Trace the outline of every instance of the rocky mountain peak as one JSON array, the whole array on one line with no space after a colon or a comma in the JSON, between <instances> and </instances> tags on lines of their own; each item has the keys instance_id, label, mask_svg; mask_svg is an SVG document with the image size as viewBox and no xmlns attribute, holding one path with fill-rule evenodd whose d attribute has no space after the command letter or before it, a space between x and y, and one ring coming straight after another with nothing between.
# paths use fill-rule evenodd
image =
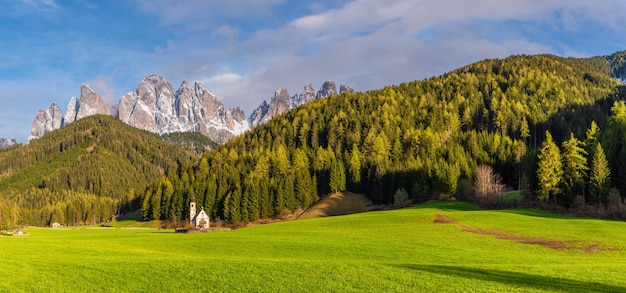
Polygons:
<instances>
[{"instance_id":1,"label":"rocky mountain peak","mask_svg":"<svg viewBox=\"0 0 626 293\"><path fill-rule=\"evenodd\" d=\"M75 117L74 121L81 119L85 117L97 114L101 114L110 115L110 111L100 96L92 89L88 85L84 84L81 87L81 95L78 101L76 117ZM72 122L68 122L63 124L66 125Z\"/></svg>"},{"instance_id":2,"label":"rocky mountain peak","mask_svg":"<svg viewBox=\"0 0 626 293\"><path fill-rule=\"evenodd\" d=\"M348 93L352 93L356 91L352 88L346 85L342 85L344 84L340 85L340 89L339 93L341 94Z\"/></svg>"},{"instance_id":3,"label":"rocky mountain peak","mask_svg":"<svg viewBox=\"0 0 626 293\"><path fill-rule=\"evenodd\" d=\"M609 66L611 73L615 79L626 83L626 51L621 51L605 57Z\"/></svg>"},{"instance_id":4,"label":"rocky mountain peak","mask_svg":"<svg viewBox=\"0 0 626 293\"><path fill-rule=\"evenodd\" d=\"M322 98L324 98L338 93L337 92L336 86L334 81L330 80L329 80L325 82L324 82L320 89L317 93L316 97L317 99Z\"/></svg>"},{"instance_id":5,"label":"rocky mountain peak","mask_svg":"<svg viewBox=\"0 0 626 293\"><path fill-rule=\"evenodd\" d=\"M278 88L269 101L264 101L247 119L242 109L238 107L231 109L225 106L216 95L199 82L195 82L193 86L184 80L176 91L164 77L157 74L151 74L144 78L138 85L135 91L127 93L121 97L115 111L120 120L134 127L160 134L175 132L198 132L219 143L225 143L233 136L243 133L251 127L267 122L274 117L313 100L337 94L335 82L331 80L324 82L321 88L316 92L310 83L304 86L302 93L291 96L286 88ZM96 114L112 115L109 109L98 94L85 83L81 87L80 99L71 98L66 109L64 118L58 105L54 104L47 110L39 110L34 120L29 140L85 117ZM352 88L342 85L339 92L353 92Z\"/></svg>"},{"instance_id":6,"label":"rocky mountain peak","mask_svg":"<svg viewBox=\"0 0 626 293\"><path fill-rule=\"evenodd\" d=\"M329 80L324 82L319 91L316 93L311 83L305 85L302 93L290 97L287 89L281 87L276 90L269 103L265 101L256 109L253 112L248 119L250 126L253 127L264 123L270 120L274 117L302 105L317 99L328 97L337 93L335 81ZM353 92L353 89L342 84L340 88L342 92Z\"/></svg>"},{"instance_id":7,"label":"rocky mountain peak","mask_svg":"<svg viewBox=\"0 0 626 293\"><path fill-rule=\"evenodd\" d=\"M316 93L311 83L307 83L309 84L305 85L302 93L298 95L293 97L291 102L292 102L291 108L295 108L296 107L307 103L316 99Z\"/></svg>"},{"instance_id":8,"label":"rocky mountain peak","mask_svg":"<svg viewBox=\"0 0 626 293\"><path fill-rule=\"evenodd\" d=\"M10 139L0 138L0 149L4 148L17 144L17 141L14 139Z\"/></svg>"},{"instance_id":9,"label":"rocky mountain peak","mask_svg":"<svg viewBox=\"0 0 626 293\"><path fill-rule=\"evenodd\" d=\"M32 124L31 131L28 137L28 141L33 139L38 138L50 132L60 128L62 126L63 118L62 113L60 107L56 103L52 103L48 109L44 110L38 110Z\"/></svg>"},{"instance_id":10,"label":"rocky mountain peak","mask_svg":"<svg viewBox=\"0 0 626 293\"><path fill-rule=\"evenodd\" d=\"M219 143L225 143L229 138L246 130L248 126L242 111L238 109L233 110L229 109L209 90L199 82L195 82L193 89L187 81L182 82L179 89L175 91L167 80L159 75L154 74L145 78L138 86L136 91L128 93L120 99L119 108L119 118L126 123L134 127L161 134L175 132L199 132Z\"/></svg>"}]
</instances>

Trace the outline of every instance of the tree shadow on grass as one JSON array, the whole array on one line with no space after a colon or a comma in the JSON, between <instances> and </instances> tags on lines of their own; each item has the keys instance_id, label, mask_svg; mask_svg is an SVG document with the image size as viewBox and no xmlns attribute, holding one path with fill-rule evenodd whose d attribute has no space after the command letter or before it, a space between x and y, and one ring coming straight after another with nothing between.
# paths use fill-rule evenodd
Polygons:
<instances>
[{"instance_id":1,"label":"tree shadow on grass","mask_svg":"<svg viewBox=\"0 0 626 293\"><path fill-rule=\"evenodd\" d=\"M412 207L414 209L421 209L430 208L439 209L443 211L474 211L479 210L475 204L466 202L458 201L433 201L435 202L430 202Z\"/></svg>"},{"instance_id":2,"label":"tree shadow on grass","mask_svg":"<svg viewBox=\"0 0 626 293\"><path fill-rule=\"evenodd\" d=\"M593 283L556 277L536 275L526 273L476 268L457 266L431 265L404 264L394 266L400 268L416 270L424 272L484 281L496 282L516 287L543 290L549 290L571 292L626 292L626 287L593 282Z\"/></svg>"},{"instance_id":3,"label":"tree shadow on grass","mask_svg":"<svg viewBox=\"0 0 626 293\"><path fill-rule=\"evenodd\" d=\"M531 209L509 209L505 210L501 210L501 212L514 214L527 216L536 217L556 219L590 219L588 218L578 217L566 215L562 215L544 211Z\"/></svg>"}]
</instances>

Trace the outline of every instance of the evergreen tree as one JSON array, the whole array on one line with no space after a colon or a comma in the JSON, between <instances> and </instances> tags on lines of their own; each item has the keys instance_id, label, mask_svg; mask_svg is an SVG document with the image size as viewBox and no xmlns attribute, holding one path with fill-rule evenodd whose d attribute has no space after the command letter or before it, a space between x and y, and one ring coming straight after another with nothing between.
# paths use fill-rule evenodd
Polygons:
<instances>
[{"instance_id":1,"label":"evergreen tree","mask_svg":"<svg viewBox=\"0 0 626 293\"><path fill-rule=\"evenodd\" d=\"M573 200L574 193L578 191L578 189L582 187L586 178L586 173L588 169L586 157L587 153L583 147L583 143L581 142L571 133L570 138L562 144L563 154L562 153L563 165L563 181L565 188L565 194L568 195L570 200Z\"/></svg>"},{"instance_id":2,"label":"evergreen tree","mask_svg":"<svg viewBox=\"0 0 626 293\"><path fill-rule=\"evenodd\" d=\"M598 143L595 150L592 162L590 178L590 185L592 194L596 202L601 203L605 200L609 190L610 186L610 171L604 150L603 149L601 143Z\"/></svg>"},{"instance_id":3,"label":"evergreen tree","mask_svg":"<svg viewBox=\"0 0 626 293\"><path fill-rule=\"evenodd\" d=\"M525 116L523 116L520 126L520 136L524 142L528 142L527 141L530 136L530 129L527 121Z\"/></svg>"},{"instance_id":4,"label":"evergreen tree","mask_svg":"<svg viewBox=\"0 0 626 293\"><path fill-rule=\"evenodd\" d=\"M361 181L362 156L357 144L353 144L352 149L350 153L349 167L350 181L351 185L357 186L360 185Z\"/></svg>"},{"instance_id":5,"label":"evergreen tree","mask_svg":"<svg viewBox=\"0 0 626 293\"><path fill-rule=\"evenodd\" d=\"M555 144L549 131L546 131L546 137L541 147L538 157L539 160L538 165L537 175L540 189L538 199L546 201L549 199L550 195L554 196L556 204L556 196L559 192L559 184L562 180L563 172L561 157L558 146Z\"/></svg>"},{"instance_id":6,"label":"evergreen tree","mask_svg":"<svg viewBox=\"0 0 626 293\"><path fill-rule=\"evenodd\" d=\"M332 192L338 192L346 190L346 182L345 169L344 165L342 161L337 159L331 163L330 178L329 187Z\"/></svg>"},{"instance_id":7,"label":"evergreen tree","mask_svg":"<svg viewBox=\"0 0 626 293\"><path fill-rule=\"evenodd\" d=\"M599 140L600 130L596 122L595 121L591 121L590 127L588 128L586 132L586 136L584 144L586 148L588 154L592 155L596 148L596 144L597 144Z\"/></svg>"}]
</instances>

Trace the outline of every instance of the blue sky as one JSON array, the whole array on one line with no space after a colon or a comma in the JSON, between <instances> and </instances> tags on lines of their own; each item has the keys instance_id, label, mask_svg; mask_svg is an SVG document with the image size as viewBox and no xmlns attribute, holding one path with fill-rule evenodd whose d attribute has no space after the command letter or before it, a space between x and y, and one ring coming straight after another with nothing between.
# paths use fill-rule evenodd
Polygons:
<instances>
[{"instance_id":1,"label":"blue sky","mask_svg":"<svg viewBox=\"0 0 626 293\"><path fill-rule=\"evenodd\" d=\"M124 93L134 90L143 78L152 73L162 74L176 89L183 80L200 81L230 107L241 106L248 116L263 100L270 98L277 87L286 87L292 95L301 92L305 84L310 83L318 89L327 78L362 91L441 74L464 65L487 58L500 58L515 54L549 53L564 56L588 56L605 55L626 49L626 0L593 1L571 0L330 0L308 1L264 0L152 0L118 0L98 1L76 0L1 0L0 22L0 136L25 142L37 109L46 109L54 101L64 110L71 97L80 95L80 84L87 83L111 105L116 104Z\"/></svg>"}]
</instances>

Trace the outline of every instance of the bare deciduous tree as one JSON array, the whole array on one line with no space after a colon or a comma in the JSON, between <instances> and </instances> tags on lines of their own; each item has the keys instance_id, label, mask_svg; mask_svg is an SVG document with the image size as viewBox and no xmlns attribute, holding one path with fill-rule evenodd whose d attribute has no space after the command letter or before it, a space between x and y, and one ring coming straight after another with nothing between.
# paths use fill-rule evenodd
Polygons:
<instances>
[{"instance_id":1,"label":"bare deciduous tree","mask_svg":"<svg viewBox=\"0 0 626 293\"><path fill-rule=\"evenodd\" d=\"M477 198L482 201L492 199L500 196L505 186L501 182L502 180L500 175L493 172L493 167L483 164L478 166L477 169L474 182L474 191Z\"/></svg>"}]
</instances>

